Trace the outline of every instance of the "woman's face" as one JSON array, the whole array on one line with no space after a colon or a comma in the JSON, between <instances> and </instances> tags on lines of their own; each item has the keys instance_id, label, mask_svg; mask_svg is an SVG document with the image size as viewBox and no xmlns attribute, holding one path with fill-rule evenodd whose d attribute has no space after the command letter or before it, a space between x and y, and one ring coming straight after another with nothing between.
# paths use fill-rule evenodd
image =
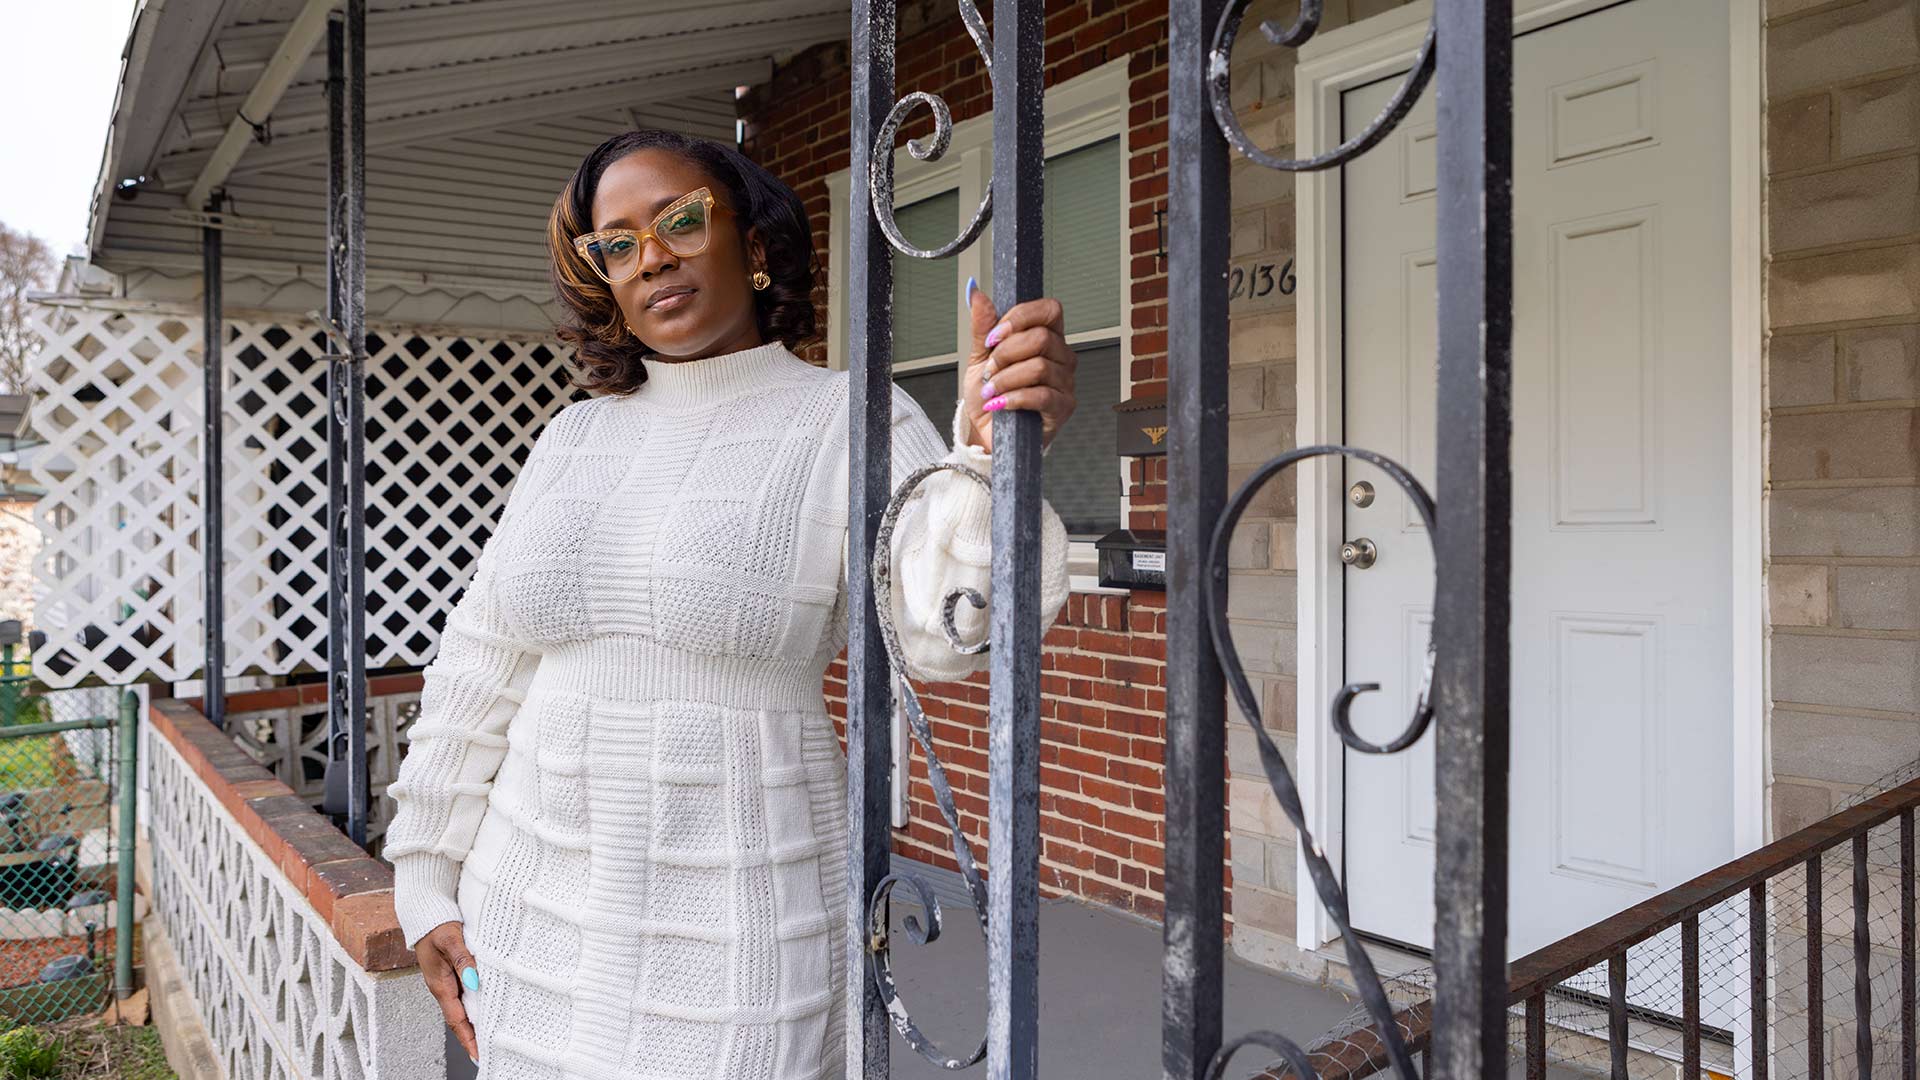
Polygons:
<instances>
[{"instance_id":1,"label":"woman's face","mask_svg":"<svg viewBox=\"0 0 1920 1080\"><path fill-rule=\"evenodd\" d=\"M599 181L592 204L592 229L625 228L644 230L661 210L690 191L705 186L716 196L706 248L689 257L676 256L652 237L643 244L638 272L610 289L635 335L662 360L687 360L736 351L761 345L752 297L751 274L764 267L764 249L749 229L746 237L726 188L695 164L666 149L644 149L627 155L606 168Z\"/></svg>"}]
</instances>

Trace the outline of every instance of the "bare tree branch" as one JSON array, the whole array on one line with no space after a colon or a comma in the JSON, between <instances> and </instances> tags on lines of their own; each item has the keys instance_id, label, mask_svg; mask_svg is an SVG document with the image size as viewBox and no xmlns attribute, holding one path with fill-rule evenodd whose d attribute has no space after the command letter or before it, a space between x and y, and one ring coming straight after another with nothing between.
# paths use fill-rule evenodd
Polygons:
<instances>
[{"instance_id":1,"label":"bare tree branch","mask_svg":"<svg viewBox=\"0 0 1920 1080\"><path fill-rule=\"evenodd\" d=\"M41 239L28 233L14 230L0 222L0 392L23 393L28 391L28 365L40 346L37 338L28 330L26 293L30 290L48 288L53 284L56 262L48 245Z\"/></svg>"}]
</instances>

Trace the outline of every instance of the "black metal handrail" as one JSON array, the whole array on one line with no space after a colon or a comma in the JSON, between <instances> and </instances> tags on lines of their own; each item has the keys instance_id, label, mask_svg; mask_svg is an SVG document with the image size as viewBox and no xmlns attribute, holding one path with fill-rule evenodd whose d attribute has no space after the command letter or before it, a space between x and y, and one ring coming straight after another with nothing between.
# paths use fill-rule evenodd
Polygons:
<instances>
[{"instance_id":1,"label":"black metal handrail","mask_svg":"<svg viewBox=\"0 0 1920 1080\"><path fill-rule=\"evenodd\" d=\"M1544 1077L1546 1064L1546 999L1568 979L1605 963L1608 969L1608 1043L1612 1080L1625 1080L1628 1068L1627 954L1630 949L1678 926L1682 939L1682 1080L1701 1076L1699 918L1710 909L1746 894L1750 950L1749 1002L1754 1080L1767 1080L1770 983L1767 954L1768 885L1800 870L1806 874L1808 1075L1818 1079L1825 1067L1822 1034L1824 1023L1821 855L1833 848L1851 845L1857 1076L1869 1080L1873 1070L1872 1024L1871 992L1868 845L1870 831L1898 819L1901 1078L1915 1077L1917 1023L1915 832L1916 811L1920 811L1920 778L1889 789L1515 960L1509 967L1508 1004L1525 1010L1524 1054L1529 1078ZM1311 1072L1324 1080L1362 1080L1388 1068L1387 1043L1376 1026L1317 1045L1309 1053ZM1415 1052L1425 1052L1431 1036L1431 1002L1421 1001L1394 1013L1396 1034ZM1296 1077L1295 1071L1267 1072L1267 1080Z\"/></svg>"}]
</instances>

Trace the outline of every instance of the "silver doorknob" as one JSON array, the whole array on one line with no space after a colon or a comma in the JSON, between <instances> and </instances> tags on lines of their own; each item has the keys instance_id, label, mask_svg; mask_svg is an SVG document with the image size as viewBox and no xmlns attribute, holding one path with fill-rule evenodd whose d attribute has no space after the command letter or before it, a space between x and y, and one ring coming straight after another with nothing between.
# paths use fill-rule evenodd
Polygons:
<instances>
[{"instance_id":1,"label":"silver doorknob","mask_svg":"<svg viewBox=\"0 0 1920 1080\"><path fill-rule=\"evenodd\" d=\"M1375 564L1378 556L1378 549L1373 541L1363 536L1344 543L1340 555L1341 561L1347 565L1359 569L1366 569Z\"/></svg>"}]
</instances>

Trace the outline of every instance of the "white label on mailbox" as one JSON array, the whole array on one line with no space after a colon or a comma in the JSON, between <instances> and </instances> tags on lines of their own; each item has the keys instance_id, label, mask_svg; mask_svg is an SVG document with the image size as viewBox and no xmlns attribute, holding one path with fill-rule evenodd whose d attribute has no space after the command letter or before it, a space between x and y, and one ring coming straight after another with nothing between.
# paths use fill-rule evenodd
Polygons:
<instances>
[{"instance_id":1,"label":"white label on mailbox","mask_svg":"<svg viewBox=\"0 0 1920 1080\"><path fill-rule=\"evenodd\" d=\"M1165 573L1165 551L1136 551L1131 554L1131 566L1136 571L1151 571Z\"/></svg>"}]
</instances>

